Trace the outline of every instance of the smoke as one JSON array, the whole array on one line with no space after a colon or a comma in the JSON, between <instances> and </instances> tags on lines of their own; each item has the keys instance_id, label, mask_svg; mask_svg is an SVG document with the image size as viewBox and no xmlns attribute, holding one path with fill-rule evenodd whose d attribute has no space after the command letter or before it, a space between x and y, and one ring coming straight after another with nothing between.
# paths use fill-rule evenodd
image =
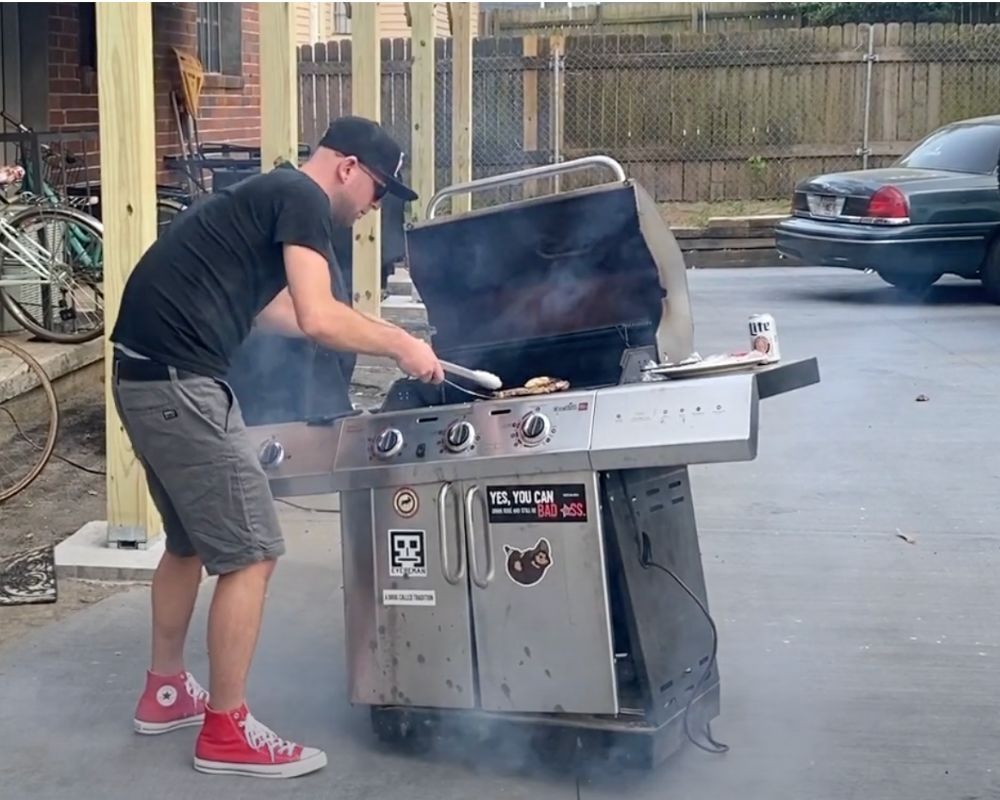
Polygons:
<instances>
[{"instance_id":1,"label":"smoke","mask_svg":"<svg viewBox=\"0 0 1000 800\"><path fill-rule=\"evenodd\" d=\"M635 196L632 189L618 187L501 207L411 230L407 236L411 274L427 307L430 324L436 329L435 345L440 355L470 366L487 369L501 376L506 385L518 385L532 377L545 374L567 378L574 386L589 382L595 353L573 353L572 343L544 347L544 338L610 328L612 335L586 344L614 363L612 375L601 375L597 383L616 382L623 337L621 325L648 320L647 340L629 344L652 344L661 307L658 272L639 227Z\"/></svg>"},{"instance_id":2,"label":"smoke","mask_svg":"<svg viewBox=\"0 0 1000 800\"><path fill-rule=\"evenodd\" d=\"M598 776L623 775L630 771L638 778L648 772L637 765L643 756L641 744L610 739L605 732L506 719L469 712L444 713L432 717L412 716L416 735L408 741L385 745L395 752L402 752L417 758L456 765L477 774L529 780L538 785L564 785L567 776L593 782Z\"/></svg>"},{"instance_id":3,"label":"smoke","mask_svg":"<svg viewBox=\"0 0 1000 800\"><path fill-rule=\"evenodd\" d=\"M350 380L354 366L354 357L322 348L307 340L254 331L235 354L227 379L235 392L246 425L274 424L335 415L351 409Z\"/></svg>"}]
</instances>

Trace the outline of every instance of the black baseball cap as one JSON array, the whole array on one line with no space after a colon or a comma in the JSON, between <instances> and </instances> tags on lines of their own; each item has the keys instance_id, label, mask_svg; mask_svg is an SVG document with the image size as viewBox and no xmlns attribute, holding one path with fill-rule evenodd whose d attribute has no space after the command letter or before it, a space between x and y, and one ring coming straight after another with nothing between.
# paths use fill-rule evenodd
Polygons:
<instances>
[{"instance_id":1,"label":"black baseball cap","mask_svg":"<svg viewBox=\"0 0 1000 800\"><path fill-rule=\"evenodd\" d=\"M346 156L354 156L386 185L388 192L406 201L418 200L418 195L398 179L404 156L401 148L383 127L371 120L356 116L343 116L332 121L318 145L334 150Z\"/></svg>"}]
</instances>

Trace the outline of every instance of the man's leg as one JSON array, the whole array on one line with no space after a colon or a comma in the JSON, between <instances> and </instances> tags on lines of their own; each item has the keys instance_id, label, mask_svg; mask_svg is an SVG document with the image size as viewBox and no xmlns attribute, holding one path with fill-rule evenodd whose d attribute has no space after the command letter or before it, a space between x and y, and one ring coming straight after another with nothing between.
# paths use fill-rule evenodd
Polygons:
<instances>
[{"instance_id":1,"label":"man's leg","mask_svg":"<svg viewBox=\"0 0 1000 800\"><path fill-rule=\"evenodd\" d=\"M184 645L201 578L202 564L197 556L178 555L167 551L162 557L154 576L152 590L152 656L144 688L137 705L134 718L135 731L145 734L159 734L203 723L208 693L186 669L184 659Z\"/></svg>"},{"instance_id":2,"label":"man's leg","mask_svg":"<svg viewBox=\"0 0 1000 800\"><path fill-rule=\"evenodd\" d=\"M211 706L214 711L225 712L240 708L245 701L246 681L259 633L267 584L276 562L272 560L265 560L242 569L219 576L210 609L208 627L208 641L210 665L210 688Z\"/></svg>"},{"instance_id":3,"label":"man's leg","mask_svg":"<svg viewBox=\"0 0 1000 800\"><path fill-rule=\"evenodd\" d=\"M148 489L163 522L167 546L153 577L151 593L152 616L151 657L150 672L160 675L176 675L185 672L184 648L190 621L196 601L203 571L203 564L194 547L168 492L154 470L144 462Z\"/></svg>"},{"instance_id":4,"label":"man's leg","mask_svg":"<svg viewBox=\"0 0 1000 800\"><path fill-rule=\"evenodd\" d=\"M185 672L184 649L189 624L197 598L203 568L201 560L195 555L184 557L165 551L154 575L152 585L152 638L151 671L160 675L172 675Z\"/></svg>"},{"instance_id":5,"label":"man's leg","mask_svg":"<svg viewBox=\"0 0 1000 800\"><path fill-rule=\"evenodd\" d=\"M277 777L291 777L312 772L327 764L324 752L281 738L251 715L245 697L246 680L258 638L267 584L276 561L286 550L266 475L258 461L255 443L250 440L237 402L226 385L214 380L188 377L170 382L169 391L178 401L164 418L169 424L163 427L157 418L150 435L165 446L151 449L151 460L205 569L217 582L209 614L210 698L205 709L204 723L195 745L194 768L206 773Z\"/></svg>"},{"instance_id":6,"label":"man's leg","mask_svg":"<svg viewBox=\"0 0 1000 800\"><path fill-rule=\"evenodd\" d=\"M144 687L136 706L133 723L136 731L142 734L160 734L203 723L208 694L184 665L184 645L202 574L202 562L197 555L169 494L145 456L151 449L147 411L163 404L163 411L168 410L160 391L144 382L120 381L116 375L112 385L112 394L119 416L144 469L150 494L164 525L166 550L154 575L151 600L152 608L151 656Z\"/></svg>"}]
</instances>

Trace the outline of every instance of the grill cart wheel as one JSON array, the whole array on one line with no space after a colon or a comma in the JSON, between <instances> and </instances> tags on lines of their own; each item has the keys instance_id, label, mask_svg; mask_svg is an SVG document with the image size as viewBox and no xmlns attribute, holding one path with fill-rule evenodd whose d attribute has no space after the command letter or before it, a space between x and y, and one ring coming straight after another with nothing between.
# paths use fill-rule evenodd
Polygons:
<instances>
[{"instance_id":1,"label":"grill cart wheel","mask_svg":"<svg viewBox=\"0 0 1000 800\"><path fill-rule=\"evenodd\" d=\"M579 768L581 757L581 749L582 743L577 731L570 729L546 726L534 732L532 739L532 749L539 763L560 772L572 772Z\"/></svg>"},{"instance_id":2,"label":"grill cart wheel","mask_svg":"<svg viewBox=\"0 0 1000 800\"><path fill-rule=\"evenodd\" d=\"M396 748L400 748L412 753L422 753L429 750L432 742L432 733L431 720L424 715L417 715L405 710L388 708L371 707L371 720L373 731L379 740Z\"/></svg>"}]
</instances>

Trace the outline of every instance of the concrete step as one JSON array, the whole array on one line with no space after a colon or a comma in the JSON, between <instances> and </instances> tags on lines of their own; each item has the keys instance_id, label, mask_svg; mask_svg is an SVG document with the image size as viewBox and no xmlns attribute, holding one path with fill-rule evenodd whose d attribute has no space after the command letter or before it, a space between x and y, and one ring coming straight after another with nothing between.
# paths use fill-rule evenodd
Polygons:
<instances>
[{"instance_id":1,"label":"concrete step","mask_svg":"<svg viewBox=\"0 0 1000 800\"><path fill-rule=\"evenodd\" d=\"M397 268L395 272L389 278L387 282L387 292L392 296L410 296L412 293L412 282L407 269L401 268Z\"/></svg>"},{"instance_id":2,"label":"concrete step","mask_svg":"<svg viewBox=\"0 0 1000 800\"><path fill-rule=\"evenodd\" d=\"M413 333L428 331L427 315L424 303L413 300L409 295L389 295L381 304L381 314L387 320Z\"/></svg>"},{"instance_id":3,"label":"concrete step","mask_svg":"<svg viewBox=\"0 0 1000 800\"><path fill-rule=\"evenodd\" d=\"M31 336L24 333L5 336L5 339L20 347L36 360L53 383L59 385L78 373L95 367L99 370L104 351L104 340L100 338L81 344L60 344L36 341ZM30 393L38 384L32 377L23 362L15 358L6 350L0 350L0 402Z\"/></svg>"}]
</instances>

